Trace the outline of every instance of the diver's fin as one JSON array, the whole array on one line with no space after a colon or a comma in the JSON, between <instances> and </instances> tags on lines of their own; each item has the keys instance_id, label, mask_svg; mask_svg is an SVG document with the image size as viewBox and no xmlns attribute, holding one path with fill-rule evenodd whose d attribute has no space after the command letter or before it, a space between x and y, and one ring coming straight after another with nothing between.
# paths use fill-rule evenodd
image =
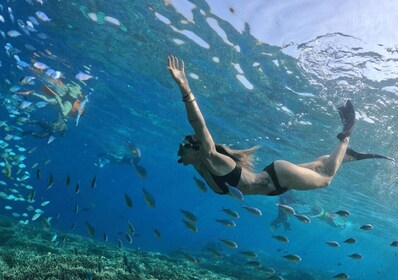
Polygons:
<instances>
[{"instance_id":1,"label":"diver's fin","mask_svg":"<svg viewBox=\"0 0 398 280\"><path fill-rule=\"evenodd\" d=\"M337 138L341 141L345 138L349 136L350 136L352 128L354 127L355 121L355 111L351 101L349 100L348 99L345 106L338 107L338 111L342 121L343 125L343 131L337 135Z\"/></svg>"},{"instance_id":2,"label":"diver's fin","mask_svg":"<svg viewBox=\"0 0 398 280\"><path fill-rule=\"evenodd\" d=\"M388 160L395 161L394 159L386 156L375 154L365 153L361 153L357 152L350 148L347 148L346 153L346 155L350 156L354 158L354 160L361 160L375 158L385 159Z\"/></svg>"}]
</instances>

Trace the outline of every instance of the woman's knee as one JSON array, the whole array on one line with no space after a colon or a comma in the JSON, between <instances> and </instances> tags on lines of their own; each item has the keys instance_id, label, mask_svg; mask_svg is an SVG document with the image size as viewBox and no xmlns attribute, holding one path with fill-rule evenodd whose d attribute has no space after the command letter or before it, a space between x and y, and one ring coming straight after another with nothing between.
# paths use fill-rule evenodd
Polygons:
<instances>
[{"instance_id":1,"label":"woman's knee","mask_svg":"<svg viewBox=\"0 0 398 280\"><path fill-rule=\"evenodd\" d=\"M320 188L324 188L330 185L332 181L333 177L334 176L325 176L320 185Z\"/></svg>"}]
</instances>

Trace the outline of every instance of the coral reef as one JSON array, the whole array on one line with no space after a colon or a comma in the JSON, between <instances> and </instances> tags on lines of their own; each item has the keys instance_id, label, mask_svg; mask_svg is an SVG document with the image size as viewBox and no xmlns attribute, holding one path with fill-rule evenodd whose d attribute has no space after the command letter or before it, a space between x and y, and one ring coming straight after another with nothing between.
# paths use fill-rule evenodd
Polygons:
<instances>
[{"instance_id":1,"label":"coral reef","mask_svg":"<svg viewBox=\"0 0 398 280\"><path fill-rule=\"evenodd\" d=\"M113 245L96 241L76 235L62 233L51 230L29 225L21 225L8 218L0 217L0 238L2 245L0 249L0 278L6 280L24 279L47 280L107 279L111 280L138 279L234 279L202 268L183 257L169 257L163 254L136 250L117 248ZM51 236L58 235L57 241L51 242Z\"/></svg>"}]
</instances>

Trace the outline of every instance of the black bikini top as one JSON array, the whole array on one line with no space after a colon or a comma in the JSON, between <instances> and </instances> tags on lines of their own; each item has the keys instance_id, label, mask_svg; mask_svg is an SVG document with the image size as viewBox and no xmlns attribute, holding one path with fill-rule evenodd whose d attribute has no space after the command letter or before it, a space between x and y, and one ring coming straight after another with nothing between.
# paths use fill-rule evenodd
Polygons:
<instances>
[{"instance_id":1,"label":"black bikini top","mask_svg":"<svg viewBox=\"0 0 398 280\"><path fill-rule=\"evenodd\" d=\"M210 172L210 174L217 185L221 190L221 192L217 192L215 193L221 194L225 194L229 193L229 190L227 184L236 188L241 177L242 169L240 166L236 165L236 166L231 172L227 174L222 176L218 176L213 174Z\"/></svg>"}]
</instances>

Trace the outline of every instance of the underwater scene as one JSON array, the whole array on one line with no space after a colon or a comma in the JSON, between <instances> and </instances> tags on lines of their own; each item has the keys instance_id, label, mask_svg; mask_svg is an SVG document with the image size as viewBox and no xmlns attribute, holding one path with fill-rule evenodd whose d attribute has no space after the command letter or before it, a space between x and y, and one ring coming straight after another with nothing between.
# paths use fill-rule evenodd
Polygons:
<instances>
[{"instance_id":1,"label":"underwater scene","mask_svg":"<svg viewBox=\"0 0 398 280\"><path fill-rule=\"evenodd\" d=\"M398 4L385 0L377 2L295 0L286 2L215 0L0 0L0 171L0 279L284 279L288 280L349 279L397 279L398 249L398 171L395 160L398 156L398 39L396 34ZM237 159L225 151L245 150L253 165L239 165Z\"/></svg>"}]
</instances>

